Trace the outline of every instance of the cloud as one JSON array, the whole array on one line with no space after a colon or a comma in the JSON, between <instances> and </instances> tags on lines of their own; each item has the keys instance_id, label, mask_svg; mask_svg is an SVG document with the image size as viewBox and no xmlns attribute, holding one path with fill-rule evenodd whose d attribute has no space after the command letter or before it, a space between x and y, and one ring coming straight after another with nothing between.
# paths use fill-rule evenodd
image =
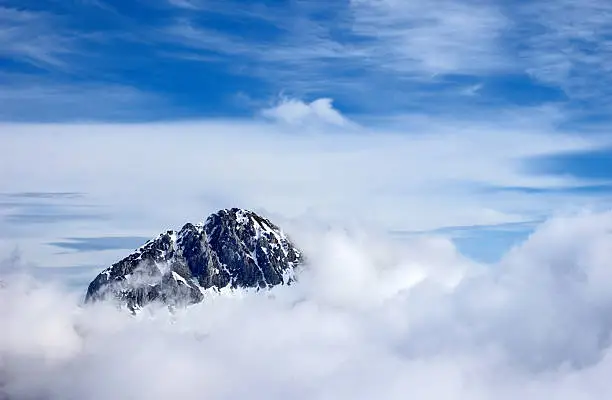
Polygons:
<instances>
[{"instance_id":1,"label":"cloud","mask_svg":"<svg viewBox=\"0 0 612 400\"><path fill-rule=\"evenodd\" d=\"M452 73L459 74L487 74L509 70L509 66L501 43L502 33L511 24L495 3L460 2L443 0L424 3L419 1L365 0L352 0L349 5L353 16L351 30L362 39L367 39L362 46L367 52L368 58L376 60L385 68L402 74L427 76Z\"/></svg>"},{"instance_id":2,"label":"cloud","mask_svg":"<svg viewBox=\"0 0 612 400\"><path fill-rule=\"evenodd\" d=\"M66 238L61 241L49 243L51 245L61 248L79 252L86 252L107 250L120 249L132 250L140 246L149 240L151 238L145 237L136 237L112 236L110 237L75 238Z\"/></svg>"},{"instance_id":3,"label":"cloud","mask_svg":"<svg viewBox=\"0 0 612 400\"><path fill-rule=\"evenodd\" d=\"M199 2L195 1L187 0L168 0L168 3L173 6L176 7L195 10L199 8L200 6Z\"/></svg>"},{"instance_id":4,"label":"cloud","mask_svg":"<svg viewBox=\"0 0 612 400\"><path fill-rule=\"evenodd\" d=\"M480 83L478 84L472 85L464 88L460 91L462 95L469 96L473 96L478 95L478 93L484 86L484 84Z\"/></svg>"},{"instance_id":5,"label":"cloud","mask_svg":"<svg viewBox=\"0 0 612 400\"><path fill-rule=\"evenodd\" d=\"M62 68L66 65L63 57L73 52L76 44L74 39L60 29L61 24L60 18L47 12L26 10L19 8L0 6L0 57L12 59L46 68Z\"/></svg>"},{"instance_id":6,"label":"cloud","mask_svg":"<svg viewBox=\"0 0 612 400\"><path fill-rule=\"evenodd\" d=\"M38 9L7 5L0 8L0 57L9 61L7 71L15 72L8 77L5 97L9 106L0 119L35 119L27 110L54 108L59 119L75 120L74 103L85 114L93 113L79 97L78 92L97 92L88 99L104 97L104 91L92 90L113 81L106 99L98 107L120 103L112 112L101 112L95 119L118 120L136 109L151 119L184 115L170 104L185 106L192 114L237 112L227 101L239 90L259 99L283 91L296 98L332 98L352 113L385 114L407 109L455 115L514 104L566 102L566 119L596 115L605 116L611 100L607 82L609 34L606 22L612 10L604 0L590 0L579 3L563 0L516 3L440 0L430 1L356 0L323 5L313 1L283 2L279 4L175 0L142 5L140 10L92 1L63 5L45 1ZM163 84L178 74L189 77L196 63L204 63L208 76L222 76L226 85L220 89L214 106L198 106L196 93L210 86L208 79L182 80L170 89ZM166 66L159 80L145 74L136 82L130 74L134 69L150 70L161 62ZM167 107L142 105L140 98L163 93ZM29 75L51 77L54 88L32 82ZM516 85L526 85L524 90L539 94L531 96L517 95ZM132 57L123 57L127 48Z\"/></svg>"},{"instance_id":7,"label":"cloud","mask_svg":"<svg viewBox=\"0 0 612 400\"><path fill-rule=\"evenodd\" d=\"M226 71L233 75L255 77L275 91L285 90L299 97L332 97L361 111L389 113L393 109L422 108L431 111L462 114L464 107L473 110L531 101L566 103L566 119L597 115L605 117L611 98L606 82L610 63L608 52L610 31L607 25L612 9L606 1L590 0L578 3L567 0L518 3L439 0L429 2L380 0L355 0L323 8L315 2L300 2L271 6L258 3L240 8L233 2L213 3L204 1L176 2L174 10L177 14L153 40L178 46L194 60L200 55L206 63L210 56L219 56L226 61ZM529 81L528 91L562 90L564 95L519 98L507 85L510 78ZM224 21L231 28L215 27L202 23L203 18L213 18ZM236 35L244 24L255 27L257 34ZM474 95L482 81L489 89ZM184 52L177 52L177 57L186 56Z\"/></svg>"},{"instance_id":8,"label":"cloud","mask_svg":"<svg viewBox=\"0 0 612 400\"><path fill-rule=\"evenodd\" d=\"M440 73L482 73L509 69L499 42L501 35L510 23L497 6L441 0L426 4L415 1L383 1L355 0L345 5L324 9L313 3L296 3L289 6L264 7L260 5L237 9L230 1L224 5L192 2L170 2L178 7L190 9L194 14L209 14L227 18L232 22L243 20L261 23L276 30L278 34L265 41L259 41L249 37L234 37L228 32L208 28L195 23L196 19L183 18L168 27L166 39L182 40L183 45L234 55L240 54L267 64L278 63L292 65L301 73L304 69L321 68L318 73L325 73L325 68L337 69L339 64L365 67L373 71L392 72L407 76L427 78ZM339 29L344 35L334 34ZM333 27L330 20L337 22Z\"/></svg>"},{"instance_id":9,"label":"cloud","mask_svg":"<svg viewBox=\"0 0 612 400\"><path fill-rule=\"evenodd\" d=\"M157 110L159 115L176 115L177 109L171 106L167 100L154 93L143 91L127 85L112 85L96 83L61 83L56 81L42 80L34 77L11 74L0 76L0 83L4 82L3 89L0 93L0 102L4 105L0 110L0 121L35 121L39 122L74 121L137 120L142 118L149 119L152 111Z\"/></svg>"},{"instance_id":10,"label":"cloud","mask_svg":"<svg viewBox=\"0 0 612 400\"><path fill-rule=\"evenodd\" d=\"M590 0L578 3L565 0L559 0L554 2L539 1L529 3L515 11L519 17L537 27L525 40L521 55L527 62L527 71L542 81L556 84L563 88L569 96L577 100L595 99L606 102L606 107L610 106L610 94L604 81L607 81L611 61L609 49L611 44L610 37L612 30L607 22L612 16L612 6L608 1Z\"/></svg>"},{"instance_id":11,"label":"cloud","mask_svg":"<svg viewBox=\"0 0 612 400\"><path fill-rule=\"evenodd\" d=\"M14 193L0 194L0 196L5 196L9 198L24 199L55 199L59 198L74 199L83 197L85 195L83 193L67 192L24 192L20 193Z\"/></svg>"},{"instance_id":12,"label":"cloud","mask_svg":"<svg viewBox=\"0 0 612 400\"><path fill-rule=\"evenodd\" d=\"M3 332L0 338L0 393L7 399L43 398L50 399L166 398L173 395L186 399L286 398L309 399L315 398L394 399L406 398L483 400L492 398L533 400L548 397L569 400L602 399L611 389L608 377L612 367L610 349L612 295L609 268L612 213L567 216L549 221L494 268L485 268L461 257L447 240L436 238L418 238L399 246L370 233L302 232L300 240L314 260L297 285L275 290L270 297L262 294L220 297L172 315L154 307L134 318L105 305L78 307L81 293L46 283L14 278L0 289L0 302L12 306L0 308Z\"/></svg>"},{"instance_id":13,"label":"cloud","mask_svg":"<svg viewBox=\"0 0 612 400\"><path fill-rule=\"evenodd\" d=\"M275 4L176 0L143 5L141 10L118 6L110 8L104 2L81 2L69 5L46 4L37 9L9 6L0 7L0 56L10 61L9 71L29 72L41 78L50 74L55 88L26 83L33 77L16 74L1 80L10 83L5 96L10 107L0 119L35 119L27 110L53 108L58 110L56 119L75 120L71 106L78 105L82 115L94 113L78 95L79 91L98 93L87 98L101 98L105 93L94 89L110 81L115 83L98 107L125 102L107 113L102 112L94 119L117 120L135 113L153 119L186 115L169 105L183 106L193 114L237 112L227 100L240 90L261 100L282 90L294 98L332 98L352 114L388 114L407 109L455 115L499 108L512 104L566 102L565 118L569 119L604 113L611 103L606 83L608 34L605 22L611 9L604 1L590 0L576 4L567 0L515 3L439 0L429 2L356 0L323 5L313 1L285 2ZM178 74L189 77L196 63L204 63L208 76L222 76L227 85L215 92L219 99L200 107L194 94L210 86L208 79L182 80L170 89L163 84ZM129 74L135 69L149 69L160 62L166 65L159 80L145 74L136 83ZM148 94L151 103L155 93L164 95L167 107L142 105L140 99ZM515 80L538 96L517 95L516 86L508 81ZM92 23L79 23L81 16ZM124 58L125 48L133 57Z\"/></svg>"},{"instance_id":14,"label":"cloud","mask_svg":"<svg viewBox=\"0 0 612 400\"><path fill-rule=\"evenodd\" d=\"M305 103L299 100L293 99L288 99L284 98L274 107L262 110L261 114L265 117L278 121L293 124L301 124L311 122L319 122L339 126L345 126L349 124L349 121L343 117L341 113L333 107L333 100L328 98L323 98L317 99L309 103Z\"/></svg>"},{"instance_id":15,"label":"cloud","mask_svg":"<svg viewBox=\"0 0 612 400\"><path fill-rule=\"evenodd\" d=\"M304 218L331 222L371 224L375 229L421 231L453 226L474 226L540 220L555 211L575 207L602 207L610 204L605 193L584 195L571 189L586 185L581 177L564 174L540 174L524 168L525 162L536 157L604 148L610 144L606 137L558 133L551 122L542 119L546 114L538 111L538 119L500 115L490 121L407 117L389 125L371 120L356 129L345 129L351 122L334 126L337 116L326 102L296 102L301 125L255 120L211 121L144 124L2 124L0 170L12 171L0 181L1 193L58 192L87 193L86 204L80 199L27 199L0 209L0 250L19 246L43 266L91 265L92 259L86 254L56 254L57 248L40 244L58 242L67 237L82 238L113 236L153 237L162 230L179 227L187 221L196 222L220 208L235 206L260 210L282 221ZM114 261L121 252L105 251L95 257L97 266ZM55 223L22 224L28 216L52 219ZM37 163L30 162L33 148L46 149L37 154ZM502 188L525 188L506 192Z\"/></svg>"},{"instance_id":16,"label":"cloud","mask_svg":"<svg viewBox=\"0 0 612 400\"><path fill-rule=\"evenodd\" d=\"M473 94L464 83L488 79L496 79L507 74L522 74L525 66L516 59L514 49L507 45L507 35L520 23L511 19L502 4L443 0L424 3L416 1L380 1L358 0L322 7L315 2L296 2L286 5L265 6L261 4L239 7L233 3L189 2L189 7L177 6L180 17L174 18L156 40L165 43L169 42L192 53L191 59L221 55L227 62L225 71L233 75L255 77L274 90L283 90L297 97L331 97L358 110L374 113L390 113L397 109L427 108L449 113L469 105L479 108L493 104L475 99L466 102L466 94ZM215 27L201 22L203 18L216 18L235 28ZM236 35L244 24L255 27L258 33L251 35Z\"/></svg>"},{"instance_id":17,"label":"cloud","mask_svg":"<svg viewBox=\"0 0 612 400\"><path fill-rule=\"evenodd\" d=\"M16 225L21 226L29 224L48 224L74 220L93 220L106 218L103 212L98 207L86 204L80 201L83 197L81 193L61 192L23 192L21 193L10 193L4 196L10 201L0 201L0 214L6 222ZM6 236L4 232L0 236Z\"/></svg>"}]
</instances>

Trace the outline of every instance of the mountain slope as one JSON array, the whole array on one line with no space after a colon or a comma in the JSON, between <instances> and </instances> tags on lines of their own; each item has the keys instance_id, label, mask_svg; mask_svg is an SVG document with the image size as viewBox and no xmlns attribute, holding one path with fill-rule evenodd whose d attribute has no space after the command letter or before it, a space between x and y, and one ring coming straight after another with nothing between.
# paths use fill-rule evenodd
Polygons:
<instances>
[{"instance_id":1,"label":"mountain slope","mask_svg":"<svg viewBox=\"0 0 612 400\"><path fill-rule=\"evenodd\" d=\"M280 229L268 220L251 211L235 208L221 210L211 215L201 224L186 223L179 231L168 231L149 241L134 252L100 273L88 286L85 302L113 298L127 305L129 309L135 310L152 301L161 301L172 306L196 303L202 301L207 291L228 288L268 288L282 284L289 284L294 278L294 268L303 262L303 255Z\"/></svg>"}]
</instances>

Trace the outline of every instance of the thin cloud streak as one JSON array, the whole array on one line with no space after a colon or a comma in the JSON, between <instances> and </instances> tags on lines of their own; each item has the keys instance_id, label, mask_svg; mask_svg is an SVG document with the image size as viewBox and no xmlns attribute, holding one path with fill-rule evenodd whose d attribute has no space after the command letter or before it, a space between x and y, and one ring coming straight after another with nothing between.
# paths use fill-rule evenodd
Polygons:
<instances>
[{"instance_id":1,"label":"thin cloud streak","mask_svg":"<svg viewBox=\"0 0 612 400\"><path fill-rule=\"evenodd\" d=\"M362 68L371 72L389 70L404 76L416 79L426 79L439 73L468 73L507 69L503 54L495 55L500 49L496 39L508 23L494 7L457 6L454 2L447 1L423 4L361 1L352 1L349 6L334 13L335 21L331 22L318 20L313 16L312 5L296 7L292 16L272 18L272 9L266 14L259 12L250 14L239 7L233 7L229 3L220 9L230 17L239 18L249 15L282 30L282 34L269 41L234 37L223 31L209 29L185 17L176 21L164 31L165 40L174 40L176 44L228 54L245 56L252 61L268 64L291 65L300 69L295 74L310 70L317 70L321 75L339 68ZM197 7L193 5L193 13L219 13L219 8ZM339 28L348 38L341 39L333 32ZM281 16L288 10L279 10Z\"/></svg>"},{"instance_id":2,"label":"thin cloud streak","mask_svg":"<svg viewBox=\"0 0 612 400\"><path fill-rule=\"evenodd\" d=\"M501 42L503 32L509 28L511 23L493 3L458 2L445 0L433 1L425 3L411 0L400 2L395 1L353 0L349 4L353 16L351 31L360 37L368 40L361 45L367 50L368 58L376 60L383 67L401 74L409 75L420 74L426 76L451 73L458 74L486 74L506 72L511 68Z\"/></svg>"},{"instance_id":3,"label":"thin cloud streak","mask_svg":"<svg viewBox=\"0 0 612 400\"><path fill-rule=\"evenodd\" d=\"M612 11L605 1L591 0L578 4L563 0L522 4L467 2L440 0L430 2L355 0L322 8L321 3L304 1L272 6L262 3L211 2L201 1L162 2L145 7L156 17L144 22L118 7L108 11L95 4L91 5L102 12L108 25L100 30L73 27L70 13L25 10L3 5L0 11L0 56L12 61L68 74L62 77L65 86L83 86L86 90L112 82L114 87L132 87L129 61L114 52L126 46L152 52L156 57L183 65L202 63L216 71L222 69L227 78L249 78L260 98L281 92L310 100L329 96L361 113L380 114L421 107L425 112L456 114L489 108L498 109L504 105L504 89L499 89L494 98L486 91L488 79L503 82L508 76L533 77L532 86L551 85L566 92L568 98L541 98L542 105L549 102L565 103L567 120L583 115L602 114L612 103L606 72L610 69L607 17ZM9 95L29 106L42 108L30 94L32 77L14 73L8 78ZM146 107L129 106L124 111L146 112ZM253 29L247 36L240 33L245 25ZM99 50L109 56L99 63ZM170 104L177 93L166 93ZM59 103L58 108L70 109L70 105ZM210 24L211 17L224 23ZM53 103L47 98L41 104L48 106ZM112 121L113 113L102 117ZM146 92L134 86L133 91Z\"/></svg>"},{"instance_id":4,"label":"thin cloud streak","mask_svg":"<svg viewBox=\"0 0 612 400\"><path fill-rule=\"evenodd\" d=\"M518 8L520 15L538 26L540 29L526 40L526 48L520 53L532 63L527 70L541 80L557 84L567 90L570 95L580 98L599 94L602 85L592 85L595 81L594 76L598 76L597 80L605 78L612 67L612 39L611 41L612 28L608 22L612 16L612 6L609 2L597 0L588 0L577 3L565 0L560 0L553 2L534 2Z\"/></svg>"},{"instance_id":5,"label":"thin cloud streak","mask_svg":"<svg viewBox=\"0 0 612 400\"><path fill-rule=\"evenodd\" d=\"M0 5L0 57L17 60L43 68L56 68L63 69L68 65L64 57L76 51L76 41L73 33L62 30L60 18L50 13L39 11L28 11Z\"/></svg>"},{"instance_id":6,"label":"thin cloud streak","mask_svg":"<svg viewBox=\"0 0 612 400\"><path fill-rule=\"evenodd\" d=\"M176 116L181 113L180 109L171 105L164 97L157 94L140 90L131 86L114 84L65 83L65 84L23 76L12 82L10 74L0 80L5 82L0 93L0 121L35 122L82 121L135 120L144 119L149 120L153 111L158 115Z\"/></svg>"},{"instance_id":7,"label":"thin cloud streak","mask_svg":"<svg viewBox=\"0 0 612 400\"><path fill-rule=\"evenodd\" d=\"M369 91L381 90L389 79L394 80L398 92L396 97L405 101L413 93L419 93L424 84L440 83L440 76L466 76L501 79L505 76L526 74L536 79L536 84L553 85L562 89L569 96L567 113L579 113L571 101L589 101L602 110L610 106L608 85L600 84L607 79L605 72L610 69L607 17L612 11L607 3L597 0L578 3L562 0L551 2L536 1L525 4L462 2L443 0L430 2L353 0L344 6L335 8L327 19L316 17L317 4L305 2L291 8L292 14L286 15L286 8L234 7L231 2L210 7L208 2L190 2L190 8L165 29L163 39L192 50L195 57L200 50L248 60L248 70L234 70L234 73L255 75L269 84L301 95L315 93L325 95L324 82L328 82L327 90L339 93L365 94ZM279 34L264 39L241 37L197 23L198 17L209 13L237 20L249 18L279 30ZM461 106L463 95L475 93L457 88L455 96L447 99ZM444 84L427 90L444 90ZM345 76L353 77L348 82L343 81ZM388 97L381 94L381 102Z\"/></svg>"}]
</instances>

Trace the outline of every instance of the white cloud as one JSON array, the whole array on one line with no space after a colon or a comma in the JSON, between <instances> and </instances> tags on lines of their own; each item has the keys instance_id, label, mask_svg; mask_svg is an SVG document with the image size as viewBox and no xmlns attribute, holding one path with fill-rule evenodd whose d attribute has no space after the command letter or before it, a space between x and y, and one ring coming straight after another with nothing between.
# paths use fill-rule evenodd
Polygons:
<instances>
[{"instance_id":1,"label":"white cloud","mask_svg":"<svg viewBox=\"0 0 612 400\"><path fill-rule=\"evenodd\" d=\"M460 93L466 96L474 96L478 95L478 93L484 86L484 84L480 83L478 84L473 85L463 88L460 92Z\"/></svg>"},{"instance_id":2,"label":"white cloud","mask_svg":"<svg viewBox=\"0 0 612 400\"><path fill-rule=\"evenodd\" d=\"M40 67L65 68L64 56L73 52L76 45L74 35L66 34L61 28L60 18L50 13L24 10L0 5L0 57L8 57L12 59L33 64Z\"/></svg>"},{"instance_id":3,"label":"white cloud","mask_svg":"<svg viewBox=\"0 0 612 400\"><path fill-rule=\"evenodd\" d=\"M199 2L190 0L168 0L168 3L172 6L180 8L190 9L195 10L193 9L198 9L201 7L200 6Z\"/></svg>"},{"instance_id":4,"label":"white cloud","mask_svg":"<svg viewBox=\"0 0 612 400\"><path fill-rule=\"evenodd\" d=\"M539 94L541 101L568 101L567 119L580 114L601 113L612 105L607 73L611 69L609 20L612 14L609 2L598 0L576 2L571 0L537 1L522 3L439 0L425 2L413 0L354 0L324 9L315 2L295 2L288 6L265 7L259 4L240 8L233 2L189 2L197 5L180 13L181 19L171 21L162 36L156 29L154 40L169 41L193 52L191 59L219 55L248 59L248 68L243 68L244 63L228 62L227 72L259 77L276 90L289 90L296 95L313 97L332 92L335 99L352 102L359 108L389 113L389 108L423 107L430 110L441 103L451 103L444 111L458 113L466 103L480 110L484 103L466 101L466 94L474 94L468 89L462 92L457 77L471 76L495 80L504 76L520 77L525 74L550 87L549 100ZM264 24L277 34L258 40L251 36L239 37L233 32L215 29L197 22L201 16L209 13L227 18ZM508 93L498 88L498 95L487 104L492 107ZM577 101L589 101L590 107L581 108ZM561 89L568 97L563 97L555 88ZM508 96L507 101L518 101L514 96Z\"/></svg>"},{"instance_id":5,"label":"white cloud","mask_svg":"<svg viewBox=\"0 0 612 400\"><path fill-rule=\"evenodd\" d=\"M340 112L333 107L333 100L328 98L323 98L317 99L309 103L306 103L300 100L283 98L278 104L271 108L262 110L261 114L265 117L278 121L293 124L315 123L320 122L333 125L342 126L348 125L349 121L345 119Z\"/></svg>"},{"instance_id":6,"label":"white cloud","mask_svg":"<svg viewBox=\"0 0 612 400\"><path fill-rule=\"evenodd\" d=\"M554 211L568 207L599 206L607 204L605 197L593 197L590 204L578 196L549 193L501 193L481 188L508 187L554 188L584 184L580 180L566 177L533 175L521 169L521 159L565 151L593 149L608 145L607 138L560 134L541 120L534 128L517 117L512 123L430 119L405 120L392 127L361 126L358 130L332 124L291 125L248 121L212 121L159 124L2 125L0 169L9 173L0 176L0 193L62 191L86 193L87 199L64 204L93 218L56 218L57 222L27 223L29 211L0 205L1 248L8 250L18 246L38 264L48 266L103 264L117 258L118 252L99 253L95 262L88 254L72 253L51 255L58 250L43 244L67 237L94 237L111 235L152 236L167 228L177 228L187 221L199 221L218 208L236 206L264 211L281 220L305 218L331 222L370 224L380 229L425 230L449 226L492 224L540 219ZM317 105L302 103L297 108L308 107L308 118L329 118L328 102ZM32 162L32 149L36 149L36 163ZM21 222L12 217L17 212ZM88 208L79 205L84 200Z\"/></svg>"},{"instance_id":7,"label":"white cloud","mask_svg":"<svg viewBox=\"0 0 612 400\"><path fill-rule=\"evenodd\" d=\"M572 99L596 99L600 107L604 101L607 108L611 105L608 79L612 64L609 50L612 43L610 37L612 30L608 22L612 16L612 4L606 1L592 0L577 2L565 0L558 0L553 2L539 1L527 3L516 10L519 18L537 27L533 32L523 32L519 30L518 34L525 34L523 47L520 53L521 59L527 63L526 70L539 80L562 87Z\"/></svg>"},{"instance_id":8,"label":"white cloud","mask_svg":"<svg viewBox=\"0 0 612 400\"><path fill-rule=\"evenodd\" d=\"M425 2L411 0L407 1L385 0L351 0L350 5L353 18L352 31L361 37L369 39L365 46L369 58L377 60L385 68L405 74L419 74L430 75L452 73L472 73L489 74L493 72L506 71L510 68L501 40L501 36L511 23L494 3L461 2L444 0Z\"/></svg>"},{"instance_id":9,"label":"white cloud","mask_svg":"<svg viewBox=\"0 0 612 400\"><path fill-rule=\"evenodd\" d=\"M607 20L612 11L606 1L590 0L578 3L564 0L529 2L521 5L492 2L437 0L428 2L383 0L355 0L346 3L322 6L315 2L295 2L272 6L256 3L245 5L234 2L184 1L168 1L167 19L161 19L154 25L143 24L131 27L130 32L115 30L99 31L70 29L70 16L7 7L0 7L0 56L46 68L85 72L90 76L107 76L110 71L125 68L107 57L104 63L93 62L98 55L88 51L88 44L115 41L134 41L152 46L162 43L164 48L155 53L158 57L175 57L187 62L223 63L223 70L229 74L247 75L261 79L273 90L288 90L295 96L313 98L331 94L336 101L349 102L358 109L389 112L389 107L438 107L450 112L468 104L478 108L484 103L465 100L470 90L460 91L455 76L474 75L484 78L508 73L519 74L526 72L544 82L563 88L572 100L597 99L597 111L610 105L606 72L610 69ZM266 33L264 41L257 35L237 35L235 30L216 28L201 22L211 16L260 27ZM112 18L122 18L115 11ZM454 107L443 107L448 102Z\"/></svg>"},{"instance_id":10,"label":"white cloud","mask_svg":"<svg viewBox=\"0 0 612 400\"><path fill-rule=\"evenodd\" d=\"M0 303L12 306L0 308L3 327L0 337L0 393L7 399L43 398L88 400L113 398L156 399L179 396L183 399L293 398L418 399L525 399L600 400L610 393L612 312L612 276L609 271L612 213L567 217L549 222L522 246L515 249L499 266L483 268L460 257L450 243L440 239L421 239L398 247L378 237L319 232L299 238L315 260L298 285L276 290L273 297L255 294L217 298L173 315L153 309L134 318L103 305L78 308L78 294L48 284L10 280L0 291Z\"/></svg>"},{"instance_id":11,"label":"white cloud","mask_svg":"<svg viewBox=\"0 0 612 400\"><path fill-rule=\"evenodd\" d=\"M388 114L398 109L433 109L451 114L460 114L463 107L473 105L454 81L454 76L475 75L485 78L505 73L520 73L525 66L515 58L515 51L507 46L506 34L519 24L511 20L500 4L444 0L427 2L411 1L380 1L359 0L332 5L312 2L294 2L271 6L256 4L246 6L232 2L198 2L195 8L180 7L180 18L173 19L163 31L153 30L152 40L175 44L186 51L176 53L175 57L206 61L212 54L228 61L224 70L232 75L258 77L274 90L288 92L297 97L315 98L329 95L361 112ZM236 35L236 31L215 28L198 22L203 15L256 24L272 32L262 41L255 36ZM247 62L235 63L236 57Z\"/></svg>"},{"instance_id":12,"label":"white cloud","mask_svg":"<svg viewBox=\"0 0 612 400\"><path fill-rule=\"evenodd\" d=\"M90 83L70 83L64 84L17 74L0 75L0 83L4 87L0 94L0 101L3 105L0 109L0 121L97 121L134 119L146 117L150 118L151 112L155 112L159 115L164 112L170 115L176 110L167 100L154 93L143 91L127 85L105 85Z\"/></svg>"},{"instance_id":13,"label":"white cloud","mask_svg":"<svg viewBox=\"0 0 612 400\"><path fill-rule=\"evenodd\" d=\"M277 62L280 71L290 65L297 78L306 71L327 75L339 66L360 66L375 71L393 72L402 75L428 79L438 73L489 73L509 68L499 37L511 24L496 5L443 0L425 3L416 1L387 1L353 0L348 5L325 9L333 16L334 25L315 17L324 10L314 3L295 3L290 6L269 8L261 6L238 8L233 3L189 5L194 13L211 13L234 17L258 20L282 31L282 35L267 42L258 42L246 37L235 37L226 32L199 25L188 19L176 20L165 32L164 40L177 40L183 45L234 55L244 55L269 66ZM270 79L278 79L278 75L267 69ZM339 28L344 32L344 37L333 34ZM184 1L176 6L185 8Z\"/></svg>"}]
</instances>

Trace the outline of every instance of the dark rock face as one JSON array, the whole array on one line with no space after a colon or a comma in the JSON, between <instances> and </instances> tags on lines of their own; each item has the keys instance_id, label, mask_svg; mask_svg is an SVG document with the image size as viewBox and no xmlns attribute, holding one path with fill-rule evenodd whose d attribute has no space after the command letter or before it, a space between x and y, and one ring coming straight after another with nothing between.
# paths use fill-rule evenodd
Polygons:
<instances>
[{"instance_id":1,"label":"dark rock face","mask_svg":"<svg viewBox=\"0 0 612 400\"><path fill-rule=\"evenodd\" d=\"M290 284L294 279L294 268L303 262L303 255L279 228L268 220L250 211L234 208L221 210L209 216L203 224L185 224L178 232L168 231L147 242L133 253L100 273L88 286L85 302L113 298L135 310L153 301L160 301L171 306L187 305L202 301L207 291L228 288L268 288L282 284Z\"/></svg>"}]
</instances>

